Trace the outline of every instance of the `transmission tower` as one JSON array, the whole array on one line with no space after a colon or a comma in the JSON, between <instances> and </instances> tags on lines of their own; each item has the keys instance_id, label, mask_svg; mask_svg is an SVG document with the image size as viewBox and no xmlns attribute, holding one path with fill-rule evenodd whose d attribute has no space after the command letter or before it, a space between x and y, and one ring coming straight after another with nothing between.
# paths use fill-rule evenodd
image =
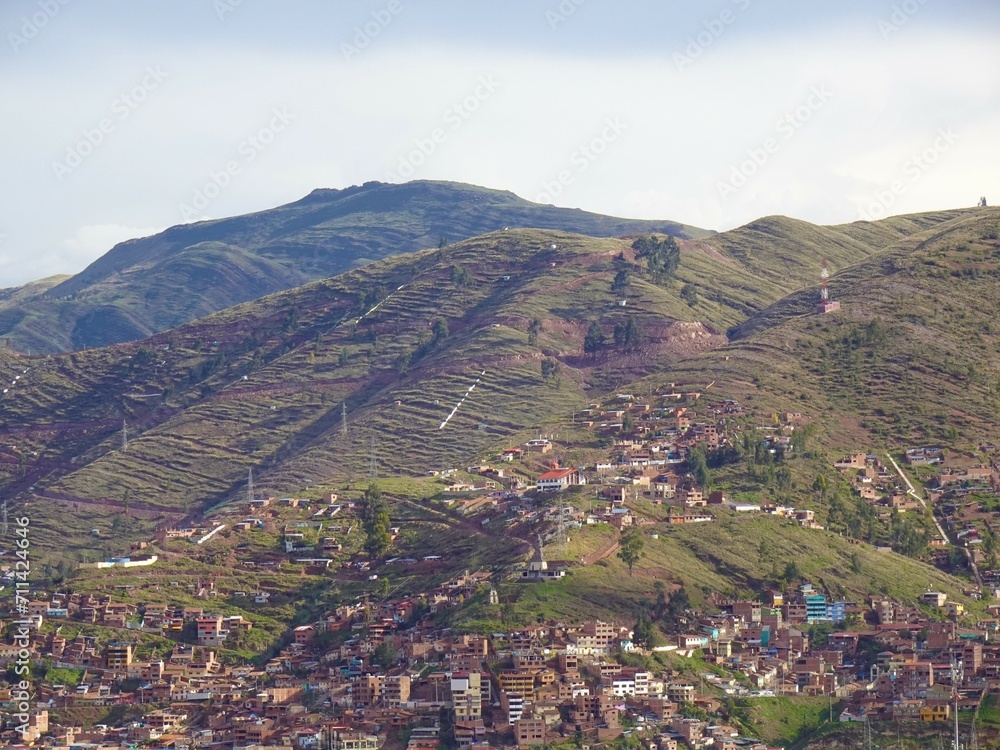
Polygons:
<instances>
[{"instance_id":1,"label":"transmission tower","mask_svg":"<svg viewBox=\"0 0 1000 750\"><path fill-rule=\"evenodd\" d=\"M868 714L866 713L864 718L863 729L863 734L864 750L872 750L873 746L872 741L870 720Z\"/></svg>"}]
</instances>

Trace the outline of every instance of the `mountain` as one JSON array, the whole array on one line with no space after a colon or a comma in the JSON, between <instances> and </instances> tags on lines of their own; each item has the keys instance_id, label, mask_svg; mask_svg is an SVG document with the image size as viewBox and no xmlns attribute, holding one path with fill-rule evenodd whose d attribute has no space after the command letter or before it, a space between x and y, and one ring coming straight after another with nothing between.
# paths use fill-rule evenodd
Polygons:
<instances>
[{"instance_id":1,"label":"mountain","mask_svg":"<svg viewBox=\"0 0 1000 750\"><path fill-rule=\"evenodd\" d=\"M886 224L820 228L776 217L709 239L682 241L676 279L654 281L627 241L539 230L502 230L440 248L383 259L336 277L239 305L140 342L37 359L0 350L0 377L10 384L1 396L0 492L31 504L39 528L104 529L127 504L140 532L238 496L251 468L259 487L277 493L298 491L306 484L349 481L369 475L414 475L465 464L488 450L546 431L572 431L572 414L593 398L642 378L718 384L778 409L801 403L798 394L761 395L737 364L761 348L757 335L729 344L724 328L767 316L789 304L791 323L817 291L797 292L799 281L815 277L822 257L849 259L876 284L886 261L982 215L948 211L936 216L889 220ZM78 535L45 535L73 555L93 543ZM608 341L590 355L583 352L586 333L596 322ZM755 373L762 381L777 378L788 364L777 359ZM802 325L837 326L845 316L802 320ZM615 347L615 329L623 335L630 320L638 336ZM626 287L611 290L623 270Z\"/></svg>"},{"instance_id":2,"label":"mountain","mask_svg":"<svg viewBox=\"0 0 1000 750\"><path fill-rule=\"evenodd\" d=\"M294 203L239 217L175 226L155 236L120 243L77 275L4 309L0 307L0 335L20 351L53 352L87 348L137 340L245 301L335 275L382 258L437 246L442 240L456 241L506 227L554 229L601 237L656 231L684 238L707 237L707 231L673 222L628 220L532 203L507 192L448 182L419 181L398 185L373 182L341 190L321 189Z\"/></svg>"}]
</instances>

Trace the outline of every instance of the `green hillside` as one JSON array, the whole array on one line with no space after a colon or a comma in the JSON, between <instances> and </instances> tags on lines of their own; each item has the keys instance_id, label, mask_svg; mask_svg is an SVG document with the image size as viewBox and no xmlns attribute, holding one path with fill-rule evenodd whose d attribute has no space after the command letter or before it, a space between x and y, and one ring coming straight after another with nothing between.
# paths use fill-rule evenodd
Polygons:
<instances>
[{"instance_id":1,"label":"green hillside","mask_svg":"<svg viewBox=\"0 0 1000 750\"><path fill-rule=\"evenodd\" d=\"M672 378L699 378L712 371L718 390L755 404L758 411L786 409L792 404L823 426L822 433L830 445L845 448L869 443L900 447L932 441L969 449L1000 437L997 325L1000 276L1000 210L965 210L949 221L917 233L862 262L837 270L830 280L830 296L842 303L841 312L816 316L817 287L790 295L733 330L734 341L722 349L687 359L670 373Z\"/></svg>"},{"instance_id":2,"label":"green hillside","mask_svg":"<svg viewBox=\"0 0 1000 750\"><path fill-rule=\"evenodd\" d=\"M808 278L849 232L880 243L903 234L908 236L849 268L877 288L887 265L937 246L928 238L986 231L983 214L946 213L888 220L888 226L852 225L847 229L811 231L790 220L767 220L779 240L742 255L736 238L747 229L713 238L719 248L681 243L680 264L673 280L655 279L626 241L535 230L499 231L439 249L385 259L343 275L228 309L139 343L37 359L0 356L0 377L12 384L0 398L4 444L0 451L0 491L34 508L39 529L52 532L73 518L66 554L88 548L90 528L109 530L111 517L128 507L136 535L240 495L251 468L261 490L278 494L370 476L414 475L465 465L485 453L546 431L571 436L571 414L595 397L645 378L638 389L665 381L716 383L716 392L741 396L754 410L798 408L829 427L819 438L831 445L853 444L861 421L881 407L887 430L899 415L874 402L864 415L849 411L871 401L856 388L823 389L807 366L829 368L824 378L847 378L836 361L836 342L854 313L847 297L840 316L798 318L731 344L721 332L766 300L776 303L754 319L762 321L808 293L785 296L775 269L784 268L788 287ZM586 331L595 322L606 339L594 352L584 353ZM630 321L640 334L637 341L615 345L614 332ZM904 377L887 357L885 384ZM582 431L574 439L585 448L595 439ZM802 236L800 256L792 256L794 234ZM924 277L929 285L943 280L937 269ZM915 269L930 268L922 261L906 261ZM963 387L956 404L975 392ZM612 290L624 270L628 283ZM831 285L839 295L842 274ZM693 301L686 289L698 285Z\"/></svg>"},{"instance_id":3,"label":"green hillside","mask_svg":"<svg viewBox=\"0 0 1000 750\"><path fill-rule=\"evenodd\" d=\"M680 237L702 237L711 233L670 221L634 221L532 203L507 192L454 183L421 181L398 185L373 182L340 190L320 189L294 203L244 216L176 226L154 236L122 242L78 274L49 289L40 284L29 300L24 294L15 307L3 308L0 294L0 335L19 351L52 352L86 348L137 340L245 301L335 275L389 256L438 246L442 240L455 241L507 227L535 227L606 237L642 232L662 232Z\"/></svg>"}]
</instances>

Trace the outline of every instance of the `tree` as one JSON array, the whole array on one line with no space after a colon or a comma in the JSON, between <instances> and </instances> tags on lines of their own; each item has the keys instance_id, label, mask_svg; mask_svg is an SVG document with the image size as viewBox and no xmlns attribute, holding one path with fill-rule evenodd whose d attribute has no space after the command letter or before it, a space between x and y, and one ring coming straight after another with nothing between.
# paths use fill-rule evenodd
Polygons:
<instances>
[{"instance_id":1,"label":"tree","mask_svg":"<svg viewBox=\"0 0 1000 750\"><path fill-rule=\"evenodd\" d=\"M680 632L683 625L682 621L690 605L690 600L685 588L681 587L671 595L665 606L661 619L667 632L674 633Z\"/></svg>"},{"instance_id":2,"label":"tree","mask_svg":"<svg viewBox=\"0 0 1000 750\"><path fill-rule=\"evenodd\" d=\"M817 474L812 486L812 489L818 494L820 498L826 498L829 487L829 482L825 475L821 474Z\"/></svg>"},{"instance_id":3,"label":"tree","mask_svg":"<svg viewBox=\"0 0 1000 750\"><path fill-rule=\"evenodd\" d=\"M659 632L649 616L643 608L639 614L638 620L633 630L633 639L635 643L645 648L653 648L659 644Z\"/></svg>"},{"instance_id":4,"label":"tree","mask_svg":"<svg viewBox=\"0 0 1000 750\"><path fill-rule=\"evenodd\" d=\"M448 325L446 320L442 318L438 318L433 322L432 329L433 343L436 343L448 337L449 333Z\"/></svg>"},{"instance_id":5,"label":"tree","mask_svg":"<svg viewBox=\"0 0 1000 750\"><path fill-rule=\"evenodd\" d=\"M623 296L627 294L631 280L629 270L626 268L620 268L617 272L612 283L611 288L612 293Z\"/></svg>"},{"instance_id":6,"label":"tree","mask_svg":"<svg viewBox=\"0 0 1000 750\"><path fill-rule=\"evenodd\" d=\"M690 306L695 306L698 301L697 289L695 285L687 282L681 289L681 298Z\"/></svg>"},{"instance_id":7,"label":"tree","mask_svg":"<svg viewBox=\"0 0 1000 750\"><path fill-rule=\"evenodd\" d=\"M547 358L542 360L541 365L541 373L543 380L546 380L557 377L560 367L558 361Z\"/></svg>"},{"instance_id":8,"label":"tree","mask_svg":"<svg viewBox=\"0 0 1000 750\"><path fill-rule=\"evenodd\" d=\"M814 425L804 425L794 429L791 436L791 445L793 452L796 457L804 457L808 450L808 441L814 432Z\"/></svg>"},{"instance_id":9,"label":"tree","mask_svg":"<svg viewBox=\"0 0 1000 750\"><path fill-rule=\"evenodd\" d=\"M382 557L391 547L392 539L389 530L391 522L379 488L374 483L364 490L362 498L362 525L366 537L364 546L366 551L373 560Z\"/></svg>"},{"instance_id":10,"label":"tree","mask_svg":"<svg viewBox=\"0 0 1000 750\"><path fill-rule=\"evenodd\" d=\"M405 349L395 358L394 363L397 372L402 375L407 372L412 361L413 353L410 349Z\"/></svg>"},{"instance_id":11,"label":"tree","mask_svg":"<svg viewBox=\"0 0 1000 750\"><path fill-rule=\"evenodd\" d=\"M473 278L468 269L463 266L456 265L451 267L451 279L452 283L459 287L464 287L471 286L473 282Z\"/></svg>"},{"instance_id":12,"label":"tree","mask_svg":"<svg viewBox=\"0 0 1000 750\"><path fill-rule=\"evenodd\" d=\"M529 323L528 330L528 343L533 346L537 344L538 336L542 328L542 322L537 317Z\"/></svg>"},{"instance_id":13,"label":"tree","mask_svg":"<svg viewBox=\"0 0 1000 750\"><path fill-rule=\"evenodd\" d=\"M655 283L663 283L673 278L680 261L680 252L675 239L669 236L663 237L658 237L650 235L639 238L633 242L632 247L636 254L637 259L646 258L648 272Z\"/></svg>"},{"instance_id":14,"label":"tree","mask_svg":"<svg viewBox=\"0 0 1000 750\"><path fill-rule=\"evenodd\" d=\"M800 578L800 573L796 561L789 561L786 565L783 577L786 582L791 582Z\"/></svg>"},{"instance_id":15,"label":"tree","mask_svg":"<svg viewBox=\"0 0 1000 750\"><path fill-rule=\"evenodd\" d=\"M707 465L707 451L704 445L698 444L689 451L687 458L688 467L698 485L703 489L708 489L712 485L711 474Z\"/></svg>"},{"instance_id":16,"label":"tree","mask_svg":"<svg viewBox=\"0 0 1000 750\"><path fill-rule=\"evenodd\" d=\"M625 323L616 324L614 330L614 337L615 345L624 350L632 350L637 348L641 344L642 336L641 328L634 318L629 317Z\"/></svg>"},{"instance_id":17,"label":"tree","mask_svg":"<svg viewBox=\"0 0 1000 750\"><path fill-rule=\"evenodd\" d=\"M397 663L399 656L398 650L394 647L390 641L386 640L379 645L372 654L372 661L376 664L384 669L388 669Z\"/></svg>"},{"instance_id":18,"label":"tree","mask_svg":"<svg viewBox=\"0 0 1000 750\"><path fill-rule=\"evenodd\" d=\"M592 321L586 333L584 340L584 352L590 354L596 353L604 345L605 337L604 333L598 321Z\"/></svg>"},{"instance_id":19,"label":"tree","mask_svg":"<svg viewBox=\"0 0 1000 750\"><path fill-rule=\"evenodd\" d=\"M631 530L621 541L617 555L628 567L630 572L630 577L633 573L634 565L641 559L644 545L644 538L638 530Z\"/></svg>"}]
</instances>

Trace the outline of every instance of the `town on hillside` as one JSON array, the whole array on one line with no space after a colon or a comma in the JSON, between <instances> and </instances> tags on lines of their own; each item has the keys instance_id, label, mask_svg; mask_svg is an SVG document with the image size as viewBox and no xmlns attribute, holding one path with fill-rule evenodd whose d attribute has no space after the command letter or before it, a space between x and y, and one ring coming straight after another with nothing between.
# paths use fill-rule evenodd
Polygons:
<instances>
[{"instance_id":1,"label":"town on hillside","mask_svg":"<svg viewBox=\"0 0 1000 750\"><path fill-rule=\"evenodd\" d=\"M309 498L249 495L188 526L166 528L121 556L86 563L60 582L30 585L23 608L4 617L0 659L9 675L0 702L18 708L0 736L5 747L129 747L378 750L605 745L617 748L767 750L784 745L782 726L761 737L759 709L783 700L808 716L787 732L827 728L868 733L890 725L947 733L956 719L966 728L975 716L993 716L1000 679L1000 579L987 512L996 501L997 465L926 446L894 456L860 451L837 459L831 467L887 530L933 507L937 532L926 541L932 557L961 555L974 572L961 598L931 587L909 602L893 596L845 597L792 562L757 596L734 596L731 591L700 591L696 602L677 581L655 581L656 596L635 614L609 618L527 617L515 607L521 592L556 584L609 559L642 569L641 541L690 525L693 534L732 519L761 518L824 535L831 524L813 511L711 488L706 456L739 446L770 472L804 452L807 422L795 411L772 415L768 424L755 424L734 399L713 402L700 390L669 385L646 399L621 393L609 404L591 403L573 417L601 442L598 460L573 466L555 436L539 436L496 452L487 465L427 471L435 496L401 501L391 517L371 484ZM412 530L429 519L521 547L525 554L511 564L454 572L447 543L430 549ZM289 589L317 581L353 592L328 606L288 616ZM588 530L607 530L607 545L579 556L545 559ZM196 573L191 562L223 565L232 575ZM3 563L6 595L18 573ZM454 619L473 609L479 620ZM979 729L984 741L1000 726Z\"/></svg>"}]
</instances>

